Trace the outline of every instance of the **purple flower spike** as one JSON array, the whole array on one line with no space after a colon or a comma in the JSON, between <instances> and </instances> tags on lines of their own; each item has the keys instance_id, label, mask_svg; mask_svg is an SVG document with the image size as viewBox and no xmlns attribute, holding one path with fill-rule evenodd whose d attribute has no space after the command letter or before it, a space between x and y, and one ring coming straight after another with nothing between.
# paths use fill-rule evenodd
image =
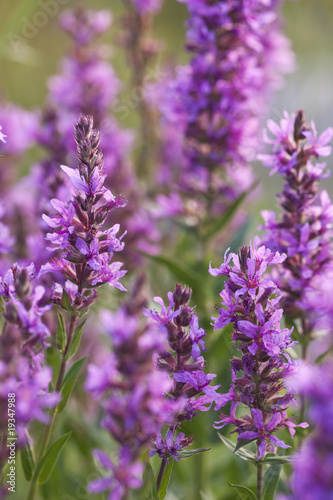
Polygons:
<instances>
[{"instance_id":1,"label":"purple flower spike","mask_svg":"<svg viewBox=\"0 0 333 500\"><path fill-rule=\"evenodd\" d=\"M288 499L295 500L300 498L307 500L314 498L322 500L331 498L333 490L332 466L333 460L333 435L332 430L333 406L333 361L331 355L321 366L304 363L299 372L288 381L292 387L297 388L303 396L307 397L310 403L308 407L308 415L313 427L312 431L303 442L296 455L293 478L290 485L293 493ZM332 345L331 330L328 336L328 342Z\"/></svg>"},{"instance_id":2,"label":"purple flower spike","mask_svg":"<svg viewBox=\"0 0 333 500\"><path fill-rule=\"evenodd\" d=\"M286 180L283 191L279 196L282 212L279 218L274 212L265 211L261 212L265 223L259 228L264 230L263 243L274 251L279 251L287 256L276 269L272 278L281 291L281 305L290 316L301 321L304 330L299 332L309 339L314 326L312 316L321 304L321 299L317 300L312 292L318 281L324 280L332 266L333 206L326 191L319 192L319 180L327 176L325 170L326 164L317 162L318 156L328 156L332 150L328 144L333 136L333 128L329 128L318 137L313 121L308 127L303 111L298 112L289 116L286 112L279 125L269 120L268 128L273 138L266 133L266 142L273 145L273 153L260 156L265 166L269 167L272 173L277 172Z\"/></svg>"},{"instance_id":3,"label":"purple flower spike","mask_svg":"<svg viewBox=\"0 0 333 500\"><path fill-rule=\"evenodd\" d=\"M199 411L208 411L214 402L216 407L222 407L221 395L217 391L220 385L212 386L210 381L217 375L204 372L205 359L201 356L201 349L205 350L203 338L206 333L199 325L198 319L193 310L188 304L192 293L190 289L177 284L173 293L168 292L169 306L167 310L163 301L160 297L154 299L163 307L160 315L151 310L145 309L143 314L159 325L162 335L167 331L169 349L158 350L157 365L163 371L169 373L173 388L169 391L171 401L175 402L178 408L164 440L160 433L155 442L155 447L151 454L158 453L161 458L167 461L169 457L179 459L177 452L182 448L190 445L193 439L182 434L176 435L176 430L182 422L190 420L196 416Z\"/></svg>"},{"instance_id":4,"label":"purple flower spike","mask_svg":"<svg viewBox=\"0 0 333 500\"><path fill-rule=\"evenodd\" d=\"M166 332L161 333L156 325L149 325L141 316L141 304L137 303L137 293L133 290L133 295L125 305L114 313L107 311L102 312L102 323L113 345L113 351L101 366L89 365L85 387L96 399L100 399L105 413L101 424L111 435L113 439L119 446L117 454L119 460L114 460L100 450L95 451L95 456L109 473L107 477L90 482L89 491L96 493L107 490L111 493L109 498L126 499L130 490L140 488L143 483L143 472L148 451L164 426L172 424L176 408L174 400L165 398L172 388L172 383L167 373L159 370L154 361L156 351L160 352L166 346ZM179 438L173 445L173 432L170 441L169 436L166 445L175 458L180 447Z\"/></svg>"},{"instance_id":5,"label":"purple flower spike","mask_svg":"<svg viewBox=\"0 0 333 500\"><path fill-rule=\"evenodd\" d=\"M121 251L125 244L116 235L119 229L118 223L105 232L101 230L107 216L112 209L117 206L123 206L119 197L115 198L112 194L104 185L105 177L102 152L98 149L100 136L98 132L93 129L93 119L82 114L75 126L75 139L77 143L79 159L78 169L74 170L66 166L61 167L67 175L71 178L74 188L72 199L66 203L56 199L52 200L52 204L58 213L52 217L44 215L44 220L52 228L52 233L47 233L47 238L55 247L62 250L63 254L59 260L54 259L40 270L42 274L52 269L62 272L68 280L79 286L78 293L82 294L83 289L99 286L107 282L110 286L125 290L124 286L119 281L127 272L120 270L122 263L118 262L110 262L114 251Z\"/></svg>"},{"instance_id":6,"label":"purple flower spike","mask_svg":"<svg viewBox=\"0 0 333 500\"><path fill-rule=\"evenodd\" d=\"M288 41L281 32L281 19L278 13L281 1L178 0L187 5L189 16L187 27L186 48L192 58L187 66L177 68L176 76L171 79L169 75L147 92L160 110L163 142L161 149L160 171L158 176L161 184L174 186L171 196L175 194L175 187L183 202L170 197L175 203L175 214L180 212L190 225L208 224L210 220L226 212L233 202L253 184L254 178L250 164L254 160L259 148L259 131L274 90L282 85L282 75L293 70L294 60ZM165 215L173 212L160 196L160 206Z\"/></svg>"},{"instance_id":7,"label":"purple flower spike","mask_svg":"<svg viewBox=\"0 0 333 500\"><path fill-rule=\"evenodd\" d=\"M0 407L5 408L8 404L8 395L14 393L15 401L15 425L18 436L17 446L21 447L26 441L26 435L30 422L37 420L44 423L49 423L49 416L46 411L56 405L60 398L58 393L49 392L49 387L52 377L52 370L45 365L44 354L45 342L50 333L43 319L44 313L50 309L50 305L42 305L45 289L41 286L33 287L31 282L34 277L34 266L22 267L14 264L1 281L2 314L4 321L4 327L0 336L0 350L1 354L0 367ZM7 412L0 415L0 433L5 434L8 429ZM0 464L7 458L6 447L0 446Z\"/></svg>"},{"instance_id":8,"label":"purple flower spike","mask_svg":"<svg viewBox=\"0 0 333 500\"><path fill-rule=\"evenodd\" d=\"M219 408L231 402L230 416L221 413L221 421L215 422L215 428L221 428L228 424L233 424L239 440L256 440L258 448L258 459L263 458L267 450L271 451L276 446L284 448L290 447L274 435L279 429L288 428L293 437L296 425L289 419L285 410L293 399L293 392L287 388L284 382L285 377L297 372L298 366L296 362L291 362L286 349L296 344L291 339L292 330L280 328L283 310L279 308L280 292L274 282L265 278L264 273L268 266L278 266L286 259L286 255L274 252L264 246L257 247L258 238L255 238L253 246L241 248L237 254L230 254L217 272L210 267L209 272L215 276L222 273L228 277L225 288L220 295L222 299L222 308L218 309L219 317L213 318L215 330L221 328L230 323L233 325L233 341L237 343L237 349L242 353L240 358L233 358L231 362L232 382L229 392L221 396L221 402ZM242 403L251 410L252 418L247 415L236 417L236 408ZM308 424L304 423L299 426L304 427Z\"/></svg>"}]
</instances>

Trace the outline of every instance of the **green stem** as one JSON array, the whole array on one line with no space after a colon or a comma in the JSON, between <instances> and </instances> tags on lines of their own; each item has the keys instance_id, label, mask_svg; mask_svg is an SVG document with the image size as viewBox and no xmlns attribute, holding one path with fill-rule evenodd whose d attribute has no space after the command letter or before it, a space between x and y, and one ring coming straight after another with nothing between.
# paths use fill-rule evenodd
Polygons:
<instances>
[{"instance_id":1,"label":"green stem","mask_svg":"<svg viewBox=\"0 0 333 500\"><path fill-rule=\"evenodd\" d=\"M312 332L308 329L305 321L303 317L302 322L303 338L303 342L301 348L301 359L306 362L307 357L309 341L310 341L310 336ZM306 401L305 397L302 393L300 396L300 406L299 421L300 423L304 421L305 415L305 411Z\"/></svg>"},{"instance_id":2,"label":"green stem","mask_svg":"<svg viewBox=\"0 0 333 500\"><path fill-rule=\"evenodd\" d=\"M263 465L258 462L257 463L257 491L256 489L257 498L258 500L262 500L263 490Z\"/></svg>"},{"instance_id":3,"label":"green stem","mask_svg":"<svg viewBox=\"0 0 333 500\"><path fill-rule=\"evenodd\" d=\"M157 491L159 494L159 492L164 474L166 466L167 463L165 458L163 458L162 461L159 471L156 484Z\"/></svg>"},{"instance_id":4,"label":"green stem","mask_svg":"<svg viewBox=\"0 0 333 500\"><path fill-rule=\"evenodd\" d=\"M70 320L70 325L65 348L62 354L62 359L60 368L56 384L55 391L60 392L62 385L66 369L67 359L67 355L71 345L74 333L77 320L77 316L73 313ZM55 420L57 414L54 408L51 414L51 419L49 423L45 426L41 442L36 465L35 469L36 471L40 463L46 452L52 432ZM33 476L27 498L27 500L33 500L35 496L38 486L37 477Z\"/></svg>"}]
</instances>

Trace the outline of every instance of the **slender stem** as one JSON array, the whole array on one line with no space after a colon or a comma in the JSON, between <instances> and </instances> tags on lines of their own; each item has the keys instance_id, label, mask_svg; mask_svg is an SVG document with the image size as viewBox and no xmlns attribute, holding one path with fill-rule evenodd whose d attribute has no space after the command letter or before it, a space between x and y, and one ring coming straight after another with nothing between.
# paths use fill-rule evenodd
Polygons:
<instances>
[{"instance_id":1,"label":"slender stem","mask_svg":"<svg viewBox=\"0 0 333 500\"><path fill-rule=\"evenodd\" d=\"M71 345L74 333L77 320L77 316L74 314L72 314L70 320L70 325L65 348L62 354L62 359L60 368L56 384L55 391L58 392L61 390L62 385L66 369L67 357L68 352ZM45 426L41 442L35 469L36 471L40 462L44 456L46 452L52 432L55 420L57 414L55 410L52 410L50 422ZM37 481L37 477L33 476L27 498L27 500L33 500L35 496L37 489L38 485Z\"/></svg>"},{"instance_id":2,"label":"slender stem","mask_svg":"<svg viewBox=\"0 0 333 500\"><path fill-rule=\"evenodd\" d=\"M167 463L165 458L163 458L162 461L159 471L156 484L157 492L159 492L164 474Z\"/></svg>"},{"instance_id":3,"label":"slender stem","mask_svg":"<svg viewBox=\"0 0 333 500\"><path fill-rule=\"evenodd\" d=\"M154 157L156 146L156 130L155 115L144 95L145 80L147 76L147 66L153 55L147 53L146 47L148 36L151 30L153 18L151 13L138 14L130 2L126 0L124 2L131 20L130 24L131 32L131 37L127 46L132 75L132 92L139 94L137 103L137 107L140 124L140 147L136 163L137 173L140 178L144 178L147 183L150 179L149 175L152 165L152 158Z\"/></svg>"},{"instance_id":4,"label":"slender stem","mask_svg":"<svg viewBox=\"0 0 333 500\"><path fill-rule=\"evenodd\" d=\"M263 490L263 465L258 462L257 463L257 489L256 491L258 500L262 500Z\"/></svg>"},{"instance_id":5,"label":"slender stem","mask_svg":"<svg viewBox=\"0 0 333 500\"><path fill-rule=\"evenodd\" d=\"M3 325L2 329L2 333L0 334L5 335L7 326L7 322L5 319Z\"/></svg>"},{"instance_id":6,"label":"slender stem","mask_svg":"<svg viewBox=\"0 0 333 500\"><path fill-rule=\"evenodd\" d=\"M302 331L303 342L301 348L301 359L305 362L307 358L308 348L309 339L310 341L311 330L307 328L306 322L303 317L302 320L302 327L303 333ZM300 423L304 421L305 415L305 411L306 401L305 397L302 393L300 396L300 406L299 421Z\"/></svg>"}]
</instances>

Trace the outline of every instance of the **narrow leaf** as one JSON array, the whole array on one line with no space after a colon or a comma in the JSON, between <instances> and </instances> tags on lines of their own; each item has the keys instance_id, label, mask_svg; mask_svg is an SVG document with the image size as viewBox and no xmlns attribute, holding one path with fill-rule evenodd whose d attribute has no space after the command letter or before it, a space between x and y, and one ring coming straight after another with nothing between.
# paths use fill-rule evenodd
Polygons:
<instances>
[{"instance_id":1,"label":"narrow leaf","mask_svg":"<svg viewBox=\"0 0 333 500\"><path fill-rule=\"evenodd\" d=\"M31 447L29 442L27 442L27 444L22 448L20 453L22 466L24 473L24 475L27 481L31 481L31 480L35 466L32 448Z\"/></svg>"},{"instance_id":2,"label":"narrow leaf","mask_svg":"<svg viewBox=\"0 0 333 500\"><path fill-rule=\"evenodd\" d=\"M37 479L40 484L47 482L52 472L58 458L63 448L66 444L71 434L71 431L60 438L51 446L42 459L37 468L35 472L35 479Z\"/></svg>"},{"instance_id":3,"label":"narrow leaf","mask_svg":"<svg viewBox=\"0 0 333 500\"><path fill-rule=\"evenodd\" d=\"M178 452L179 457L183 458L187 458L197 454L199 454L210 450L210 447L209 449L203 448L197 448L199 449L194 449L182 450Z\"/></svg>"},{"instance_id":4,"label":"narrow leaf","mask_svg":"<svg viewBox=\"0 0 333 500\"><path fill-rule=\"evenodd\" d=\"M174 459L169 459L169 463L166 466L160 488L158 494L159 500L163 500L165 498L170 480L173 467Z\"/></svg>"},{"instance_id":5,"label":"narrow leaf","mask_svg":"<svg viewBox=\"0 0 333 500\"><path fill-rule=\"evenodd\" d=\"M139 252L148 258L165 267L173 274L175 278L188 285L195 290L202 288L202 282L200 278L193 270L188 268L185 264L179 265L178 262L168 258L169 257L161 256L151 255L144 252Z\"/></svg>"},{"instance_id":6,"label":"narrow leaf","mask_svg":"<svg viewBox=\"0 0 333 500\"><path fill-rule=\"evenodd\" d=\"M71 305L69 296L65 289L63 289L63 291L61 303L61 307L67 311L76 314L76 312L72 307Z\"/></svg>"},{"instance_id":7,"label":"narrow leaf","mask_svg":"<svg viewBox=\"0 0 333 500\"><path fill-rule=\"evenodd\" d=\"M241 485L236 485L229 483L228 482L229 486L230 486L236 489L242 499L258 500L256 495L253 491L246 487ZM245 494L245 498L243 494L243 492Z\"/></svg>"},{"instance_id":8,"label":"narrow leaf","mask_svg":"<svg viewBox=\"0 0 333 500\"><path fill-rule=\"evenodd\" d=\"M151 463L148 463L145 470L144 477L145 482L148 482L150 486L150 494L149 498L152 500L159 500L159 498L156 486L156 481L153 470L150 464Z\"/></svg>"},{"instance_id":9,"label":"narrow leaf","mask_svg":"<svg viewBox=\"0 0 333 500\"><path fill-rule=\"evenodd\" d=\"M257 460L255 454L248 450L240 449L236 451L235 450L235 443L229 439L219 433L218 434L218 435L221 440L227 447L233 453L240 458L246 461L251 461L249 462L257 463Z\"/></svg>"},{"instance_id":10,"label":"narrow leaf","mask_svg":"<svg viewBox=\"0 0 333 500\"><path fill-rule=\"evenodd\" d=\"M56 409L57 413L63 411L67 403L69 397L73 389L82 368L87 358L87 356L77 361L70 367L65 376L61 390L61 400Z\"/></svg>"},{"instance_id":11,"label":"narrow leaf","mask_svg":"<svg viewBox=\"0 0 333 500\"><path fill-rule=\"evenodd\" d=\"M249 189L242 193L228 209L222 216L218 217L214 220L213 224L208 224L208 229L203 236L204 240L208 240L225 227L231 220L233 216L237 210L251 191L252 191L258 186L259 182L257 180Z\"/></svg>"},{"instance_id":12,"label":"narrow leaf","mask_svg":"<svg viewBox=\"0 0 333 500\"><path fill-rule=\"evenodd\" d=\"M267 454L264 459L260 460L260 463L266 465L264 464L275 465L286 464L290 463L294 461L294 456L290 455L284 456L276 456L272 454Z\"/></svg>"},{"instance_id":13,"label":"narrow leaf","mask_svg":"<svg viewBox=\"0 0 333 500\"><path fill-rule=\"evenodd\" d=\"M267 470L264 477L264 479L263 500L274 500L274 496L277 486L282 466L280 465L271 465Z\"/></svg>"},{"instance_id":14,"label":"narrow leaf","mask_svg":"<svg viewBox=\"0 0 333 500\"><path fill-rule=\"evenodd\" d=\"M318 364L319 364L323 361L325 357L333 351L333 347L330 347L329 349L322 354L316 358L315 363Z\"/></svg>"},{"instance_id":15,"label":"narrow leaf","mask_svg":"<svg viewBox=\"0 0 333 500\"><path fill-rule=\"evenodd\" d=\"M65 321L62 314L59 311L57 314L58 318L57 335L57 343L60 348L60 351L63 352L66 346L66 330Z\"/></svg>"},{"instance_id":16,"label":"narrow leaf","mask_svg":"<svg viewBox=\"0 0 333 500\"><path fill-rule=\"evenodd\" d=\"M82 330L86 320L84 320L76 329L74 333L73 339L67 355L66 358L67 360L71 358L76 352L80 344L81 339L82 335Z\"/></svg>"},{"instance_id":17,"label":"narrow leaf","mask_svg":"<svg viewBox=\"0 0 333 500\"><path fill-rule=\"evenodd\" d=\"M247 444L251 442L256 441L257 438L255 438L251 440L242 439L238 439L237 442L235 449L234 448L234 453L236 453L236 452Z\"/></svg>"}]
</instances>

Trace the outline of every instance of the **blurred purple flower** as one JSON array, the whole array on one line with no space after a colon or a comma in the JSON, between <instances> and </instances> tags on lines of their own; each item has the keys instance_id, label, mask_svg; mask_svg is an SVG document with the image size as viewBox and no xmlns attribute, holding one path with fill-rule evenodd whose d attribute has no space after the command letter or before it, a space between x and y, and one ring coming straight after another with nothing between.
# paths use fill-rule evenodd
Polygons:
<instances>
[{"instance_id":1,"label":"blurred purple flower","mask_svg":"<svg viewBox=\"0 0 333 500\"><path fill-rule=\"evenodd\" d=\"M132 296L126 304L114 313L105 310L102 314L102 321L104 329L109 336L113 346L113 351L101 366L89 365L85 388L96 398L101 398L105 414L101 425L108 430L119 446L118 453L118 464L104 453L98 450L95 454L105 469L111 472L111 477L93 481L89 486L89 491L94 493L109 490L112 498L122 499L127 497L129 490L140 488L143 483L142 476L146 459L144 451L150 449L155 438L159 435L163 425L172 423L176 407L173 401L166 399L165 395L172 389L172 383L166 372L159 371L154 362L154 352L162 350L166 342L166 333L159 332L157 327L139 319L139 311L135 305L135 300Z\"/></svg>"},{"instance_id":2,"label":"blurred purple flower","mask_svg":"<svg viewBox=\"0 0 333 500\"><path fill-rule=\"evenodd\" d=\"M222 413L220 421L215 422L214 428L221 428L230 423L235 427L234 432L238 432L238 440L256 440L258 448L258 459L264 458L265 451L274 449L275 445L285 448L289 447L273 435L276 431L288 427L293 437L295 425L285 411L293 400L293 392L287 388L284 382L285 377L297 372L298 364L291 361L285 350L296 343L291 340L292 330L279 328L284 311L278 308L281 293L272 280L267 280L263 275L269 265L277 266L286 259L286 255L273 252L264 246L257 247L259 241L256 236L253 246L241 248L238 253L225 254L225 262L218 268L209 267L209 272L214 276L223 275L228 276L224 291L220 295L222 299L222 307L217 309L219 313L219 318L213 317L214 330L222 328L229 323L233 324L233 341L237 343L237 348L243 355L239 358L233 358L231 362L232 380L229 392L221 396L221 403L217 409L231 402L230 416ZM242 403L249 407L252 416L246 414L238 418L236 416L236 408ZM307 423L303 423L298 426L305 427Z\"/></svg>"},{"instance_id":3,"label":"blurred purple flower","mask_svg":"<svg viewBox=\"0 0 333 500\"><path fill-rule=\"evenodd\" d=\"M259 146L258 135L262 119L266 112L273 90L281 86L282 74L290 72L294 66L294 58L289 46L289 40L280 33L281 20L277 11L282 2L271 0L264 2L230 1L210 1L178 0L187 4L189 14L186 47L192 56L190 63L185 68L178 68L175 78L168 76L147 92L162 114L161 126L163 141L161 154L162 172L158 173L160 179L183 195L183 214L198 223L218 216L225 212L239 196L253 185L253 176L249 163L254 160ZM193 197L197 204L194 208Z\"/></svg>"}]
</instances>

